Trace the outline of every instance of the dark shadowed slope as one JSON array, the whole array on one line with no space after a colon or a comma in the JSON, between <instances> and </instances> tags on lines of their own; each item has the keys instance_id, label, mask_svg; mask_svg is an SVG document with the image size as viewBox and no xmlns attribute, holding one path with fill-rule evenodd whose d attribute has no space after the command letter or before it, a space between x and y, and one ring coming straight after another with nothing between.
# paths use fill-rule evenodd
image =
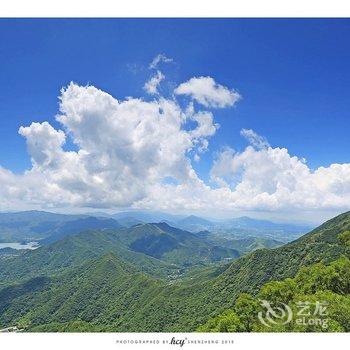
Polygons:
<instances>
[{"instance_id":1,"label":"dark shadowed slope","mask_svg":"<svg viewBox=\"0 0 350 350\"><path fill-rule=\"evenodd\" d=\"M237 258L239 254L237 250L229 248L225 248L212 243L195 234L170 226L164 222L162 223L142 224L133 226L130 229L118 230L117 234L121 241L132 250L144 253L153 257L161 259L167 262L183 266L189 266L197 264L206 264L227 259Z\"/></svg>"}]
</instances>

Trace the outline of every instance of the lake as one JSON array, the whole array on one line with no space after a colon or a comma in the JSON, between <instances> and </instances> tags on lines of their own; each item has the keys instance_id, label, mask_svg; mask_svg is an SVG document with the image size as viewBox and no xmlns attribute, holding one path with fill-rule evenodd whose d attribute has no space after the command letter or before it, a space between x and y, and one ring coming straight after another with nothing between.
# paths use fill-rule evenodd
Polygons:
<instances>
[{"instance_id":1,"label":"lake","mask_svg":"<svg viewBox=\"0 0 350 350\"><path fill-rule=\"evenodd\" d=\"M30 249L32 250L38 248L39 246L37 242L29 242L25 244L22 244L17 242L14 242L10 243L0 243L0 249L5 248L11 248L19 250L22 249Z\"/></svg>"}]
</instances>

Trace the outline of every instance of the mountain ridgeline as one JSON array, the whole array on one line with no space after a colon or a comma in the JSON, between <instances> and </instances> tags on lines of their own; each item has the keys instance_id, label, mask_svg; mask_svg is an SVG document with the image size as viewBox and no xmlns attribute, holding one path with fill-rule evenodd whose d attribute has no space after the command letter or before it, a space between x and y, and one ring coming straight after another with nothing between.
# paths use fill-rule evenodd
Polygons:
<instances>
[{"instance_id":1,"label":"mountain ridgeline","mask_svg":"<svg viewBox=\"0 0 350 350\"><path fill-rule=\"evenodd\" d=\"M59 235L51 242L47 241L38 249L16 255L0 255L0 328L16 325L27 331L98 331L161 332L206 330L217 329L217 320L226 318L228 310L233 310L241 293L250 293L253 297L261 293L261 288L271 281L281 281L295 276L302 267L311 267L318 263L326 265L344 257L349 257L349 246L344 242L350 228L350 212L338 216L294 241L271 249L261 247L263 241L255 245L254 250L244 255L241 249L255 243L250 239L238 242L223 236L212 235L208 232L189 232L166 223L138 223L130 227L98 227L78 233ZM193 217L186 221L193 225Z\"/></svg>"},{"instance_id":2,"label":"mountain ridgeline","mask_svg":"<svg viewBox=\"0 0 350 350\"><path fill-rule=\"evenodd\" d=\"M5 242L24 241L22 242L39 241L43 244L48 244L63 238L67 235L78 233L88 229L128 228L140 224L164 222L173 227L188 231L195 233L202 231L209 231L212 233L216 233L219 238L235 239L239 238L256 237L267 239L275 239L281 242L287 242L311 230L309 226L294 225L288 224L279 224L264 220L259 220L246 217L231 219L213 221L192 215L188 216L173 215L160 212L141 212L137 211L129 212L122 212L112 215L104 213L92 213L81 215L73 215L52 213L40 211L24 211L26 212L0 213L0 243Z\"/></svg>"}]
</instances>

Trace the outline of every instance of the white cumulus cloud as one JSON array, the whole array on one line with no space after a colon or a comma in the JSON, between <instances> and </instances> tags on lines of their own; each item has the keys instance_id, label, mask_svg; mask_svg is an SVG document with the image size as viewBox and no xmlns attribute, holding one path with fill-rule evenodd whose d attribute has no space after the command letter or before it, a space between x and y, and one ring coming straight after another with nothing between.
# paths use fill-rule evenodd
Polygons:
<instances>
[{"instance_id":1,"label":"white cumulus cloud","mask_svg":"<svg viewBox=\"0 0 350 350\"><path fill-rule=\"evenodd\" d=\"M326 209L335 208L344 209L349 208L350 198L350 164L333 164L328 167L320 167L315 170L311 170L302 158L290 155L287 149L277 147L272 149L264 140L263 147L256 148L249 146L242 152L235 152L232 148L227 148L220 152L211 170L211 179L224 189L229 189L237 206L241 208L274 210L295 208L302 209ZM255 145L256 137L254 137L253 144Z\"/></svg>"},{"instance_id":2,"label":"white cumulus cloud","mask_svg":"<svg viewBox=\"0 0 350 350\"><path fill-rule=\"evenodd\" d=\"M56 119L61 125L62 130L56 130L48 122L33 123L29 126L20 128L19 132L26 140L28 152L32 161L32 168L22 175L16 176L5 169L1 169L4 195L1 200L15 201L17 197L37 204L58 206L65 205L103 207L131 206L138 201L144 199L168 177L175 179L178 183L188 184L200 181L192 167L188 152L195 152L208 144L208 138L214 134L217 127L214 123L212 115L203 112L187 114L175 101L162 98L149 102L132 98L120 101L109 94L92 86L80 86L72 83L60 93L60 112ZM74 151L63 150L67 136L71 138L78 150ZM186 124L190 119L195 122L191 129Z\"/></svg>"},{"instance_id":3,"label":"white cumulus cloud","mask_svg":"<svg viewBox=\"0 0 350 350\"><path fill-rule=\"evenodd\" d=\"M234 90L231 90L226 87L216 83L214 79L210 77L195 77L179 85L175 90L175 94L180 95L187 95L198 102L206 107L221 108L233 106L237 102L241 99L240 94Z\"/></svg>"},{"instance_id":4,"label":"white cumulus cloud","mask_svg":"<svg viewBox=\"0 0 350 350\"><path fill-rule=\"evenodd\" d=\"M279 210L349 210L350 196L350 164L333 164L311 170L303 158L293 155L284 147L271 147L267 140L250 129L242 129L241 134L251 144L239 152L227 147L217 154L210 172L211 182L205 183L192 165L192 162L199 162L202 154L210 148L210 138L216 134L219 127L212 112L207 110L197 110L192 102L187 105L178 100L186 93L206 107L232 106L240 99L236 92L218 84L211 78L194 78L176 88L177 98L164 98L157 92L152 101L135 98L120 100L93 86L80 86L74 83L61 90L57 122L61 125L56 129L49 122L35 123L19 128L19 134L25 138L32 166L22 174L16 174L0 166L0 210L13 210L22 208L75 207L115 208L124 207L175 210ZM68 149L71 142L75 145L74 150ZM205 89L196 89L204 82Z\"/></svg>"}]
</instances>

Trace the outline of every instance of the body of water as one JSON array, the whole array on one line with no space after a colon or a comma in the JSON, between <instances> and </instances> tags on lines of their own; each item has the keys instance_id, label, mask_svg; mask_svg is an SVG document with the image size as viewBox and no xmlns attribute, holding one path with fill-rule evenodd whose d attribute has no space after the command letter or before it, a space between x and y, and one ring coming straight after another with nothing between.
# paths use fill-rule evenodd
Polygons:
<instances>
[{"instance_id":1,"label":"body of water","mask_svg":"<svg viewBox=\"0 0 350 350\"><path fill-rule=\"evenodd\" d=\"M22 244L17 242L14 242L10 243L0 243L0 249L7 248L11 248L19 250L22 249L30 249L32 250L38 248L39 246L37 242L29 242L25 244Z\"/></svg>"}]
</instances>

